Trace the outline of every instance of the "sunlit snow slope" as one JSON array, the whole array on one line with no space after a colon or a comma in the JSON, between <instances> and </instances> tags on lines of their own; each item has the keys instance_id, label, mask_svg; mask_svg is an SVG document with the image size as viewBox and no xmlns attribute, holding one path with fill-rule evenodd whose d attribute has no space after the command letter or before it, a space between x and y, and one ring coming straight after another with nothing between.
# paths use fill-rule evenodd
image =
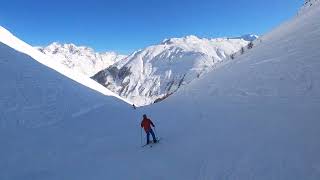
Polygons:
<instances>
[{"instance_id":1,"label":"sunlit snow slope","mask_svg":"<svg viewBox=\"0 0 320 180\"><path fill-rule=\"evenodd\" d=\"M58 63L53 60L48 56L42 53L35 48L24 42L16 37L7 30L4 28L0 26L0 42L5 44L10 47L18 51L26 54L30 56L35 60L44 65L64 75L77 82L97 91L105 95L110 96L114 96L124 101L128 102L128 101L122 98L105 88L88 77L87 77L81 73L72 70L68 68L63 65Z\"/></svg>"},{"instance_id":2,"label":"sunlit snow slope","mask_svg":"<svg viewBox=\"0 0 320 180\"><path fill-rule=\"evenodd\" d=\"M208 180L216 179L229 180L246 180L250 179L267 180L273 179L286 180L318 180L320 176L320 130L320 72L319 49L320 39L320 8L317 7L284 24L262 38L262 42L257 46L236 60L221 65L221 67L180 90L166 101L147 107L134 110L123 103L118 103L110 97L105 97L74 82L4 45L0 44L0 64L1 82L7 86L1 88L0 156L0 180L99 180L103 179L122 180ZM157 134L162 137L160 144L144 148L140 148L140 137L139 118L144 113L149 114L156 124ZM38 87L51 81L53 86L59 82L62 88L45 91ZM43 102L49 105L51 100L55 106L41 106ZM59 114L58 121L49 121L54 117ZM49 94L56 94L51 98Z\"/></svg>"},{"instance_id":3,"label":"sunlit snow slope","mask_svg":"<svg viewBox=\"0 0 320 180\"><path fill-rule=\"evenodd\" d=\"M315 180L320 179L320 110L320 20L320 7L318 6L285 23L262 38L262 43L236 60L228 63L207 75L200 80L192 83L162 103L146 109L159 123L160 134L165 137L163 143L155 148L154 155L150 155L148 163L151 167L156 166L155 170L146 174L153 179L205 179L246 180L250 179L267 180L273 179L282 180L302 179ZM161 159L155 158L160 155Z\"/></svg>"}]
</instances>

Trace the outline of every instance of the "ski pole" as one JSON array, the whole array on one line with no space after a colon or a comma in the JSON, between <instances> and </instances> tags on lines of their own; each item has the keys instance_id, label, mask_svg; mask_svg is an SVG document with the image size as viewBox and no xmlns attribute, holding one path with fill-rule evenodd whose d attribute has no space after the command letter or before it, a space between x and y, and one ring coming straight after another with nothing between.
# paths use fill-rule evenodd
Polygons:
<instances>
[{"instance_id":1,"label":"ski pole","mask_svg":"<svg viewBox=\"0 0 320 180\"><path fill-rule=\"evenodd\" d=\"M142 142L142 128L140 128L140 141L141 147L143 145Z\"/></svg>"},{"instance_id":2,"label":"ski pole","mask_svg":"<svg viewBox=\"0 0 320 180\"><path fill-rule=\"evenodd\" d=\"M154 132L158 140L159 137L156 130L156 127L154 127Z\"/></svg>"}]
</instances>

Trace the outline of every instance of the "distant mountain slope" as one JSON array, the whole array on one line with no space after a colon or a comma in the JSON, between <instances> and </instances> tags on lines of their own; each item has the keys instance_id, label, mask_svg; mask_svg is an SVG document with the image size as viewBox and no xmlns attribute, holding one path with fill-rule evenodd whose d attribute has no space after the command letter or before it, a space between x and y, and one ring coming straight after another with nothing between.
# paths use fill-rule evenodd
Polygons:
<instances>
[{"instance_id":1,"label":"distant mountain slope","mask_svg":"<svg viewBox=\"0 0 320 180\"><path fill-rule=\"evenodd\" d=\"M125 57L124 55L120 55L114 52L110 52L98 53L92 49L88 47L82 46L77 46L73 44L60 44L55 42L51 44L46 47L37 47L41 52L50 56L54 60L60 63L73 70L81 73L89 77L106 68Z\"/></svg>"},{"instance_id":2,"label":"distant mountain slope","mask_svg":"<svg viewBox=\"0 0 320 180\"><path fill-rule=\"evenodd\" d=\"M53 60L49 56L42 53L35 48L24 42L16 37L7 30L4 28L0 26L0 42L10 47L31 57L38 62L50 68L71 79L79 83L99 92L105 95L110 96L114 96L122 100L127 102L126 100L120 97L116 94L112 92L105 88L101 85L88 77L84 76L82 73L76 72Z\"/></svg>"},{"instance_id":3,"label":"distant mountain slope","mask_svg":"<svg viewBox=\"0 0 320 180\"><path fill-rule=\"evenodd\" d=\"M248 39L253 40L257 38L255 35L245 35L247 36L236 38L223 38L211 39L199 38L195 36L189 36L182 38L173 38L164 40L161 44L148 47L142 50L137 51L106 69L96 74L92 78L112 91L129 100L137 105L146 105L162 99L172 94L182 85L187 84L209 71L218 63L225 59L229 58L233 54L237 52L242 48L247 46L249 42Z\"/></svg>"}]
</instances>

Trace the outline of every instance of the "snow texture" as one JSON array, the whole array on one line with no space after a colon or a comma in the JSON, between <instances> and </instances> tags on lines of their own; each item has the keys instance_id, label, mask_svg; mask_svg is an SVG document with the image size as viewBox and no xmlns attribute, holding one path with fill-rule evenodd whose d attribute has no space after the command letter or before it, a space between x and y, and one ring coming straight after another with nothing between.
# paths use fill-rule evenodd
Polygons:
<instances>
[{"instance_id":1,"label":"snow texture","mask_svg":"<svg viewBox=\"0 0 320 180\"><path fill-rule=\"evenodd\" d=\"M115 93L139 106L146 105L162 100L175 92L183 85L187 84L213 69L218 63L228 58L242 48L246 47L251 40L254 40L258 37L254 35L248 35L238 38L223 38L211 39L199 38L195 36L189 36L182 38L173 38L164 40L161 44L148 47L142 50L135 52L124 59L119 61L110 67L93 76L94 79Z\"/></svg>"},{"instance_id":2,"label":"snow texture","mask_svg":"<svg viewBox=\"0 0 320 180\"><path fill-rule=\"evenodd\" d=\"M127 56L117 54L116 52L109 52L99 53L88 47L82 46L77 46L73 44L62 44L55 42L45 47L37 47L41 52L50 56L52 60L54 60L73 70L83 74L86 76L90 77L102 70L110 66L116 62L126 57Z\"/></svg>"},{"instance_id":3,"label":"snow texture","mask_svg":"<svg viewBox=\"0 0 320 180\"><path fill-rule=\"evenodd\" d=\"M75 82L40 64L31 57L10 48L0 32L0 71L1 75L0 102L1 113L0 130L0 180L90 180L112 179L149 180L210 180L214 179L231 180L244 180L253 179L264 180L277 179L299 180L303 179L314 180L320 179L320 130L320 111L320 53L319 49L320 39L320 7L315 7L289 21L262 37L262 42L254 48L233 61L225 61L215 70L190 83L171 96L166 101L134 110L126 104L111 96L105 96ZM142 113L150 115L156 126L156 132L162 139L160 144L151 148L141 148L139 123Z\"/></svg>"}]
</instances>

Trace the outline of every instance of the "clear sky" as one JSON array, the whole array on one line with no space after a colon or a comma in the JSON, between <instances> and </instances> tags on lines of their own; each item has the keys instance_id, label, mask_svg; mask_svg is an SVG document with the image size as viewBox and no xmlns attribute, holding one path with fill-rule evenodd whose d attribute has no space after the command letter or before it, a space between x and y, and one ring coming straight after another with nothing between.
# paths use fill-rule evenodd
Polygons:
<instances>
[{"instance_id":1,"label":"clear sky","mask_svg":"<svg viewBox=\"0 0 320 180\"><path fill-rule=\"evenodd\" d=\"M134 51L159 42L166 38L175 37L180 37L193 34L202 37L225 37L238 36L244 34L253 33L261 35L269 31L278 25L296 15L298 9L303 4L303 0L93 0L89 1L73 0L1 0L0 5L0 24L31 45L47 45L54 41L65 43L72 43L89 46L98 51L104 51L113 50L122 53L128 54Z\"/></svg>"}]
</instances>

